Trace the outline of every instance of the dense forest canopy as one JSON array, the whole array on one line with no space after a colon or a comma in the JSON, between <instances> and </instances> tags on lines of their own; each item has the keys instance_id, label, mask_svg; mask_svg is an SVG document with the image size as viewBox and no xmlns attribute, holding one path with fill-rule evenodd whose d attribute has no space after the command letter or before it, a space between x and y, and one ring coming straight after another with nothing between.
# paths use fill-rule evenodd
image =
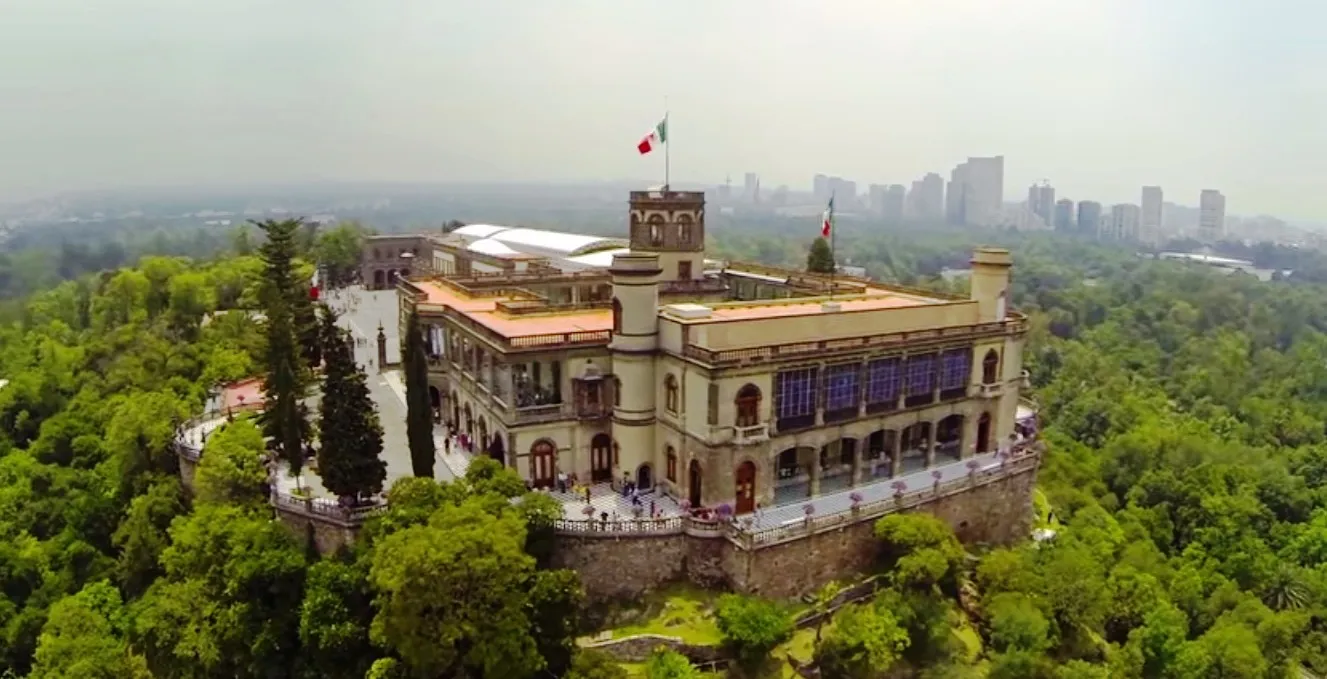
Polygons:
<instances>
[{"instance_id":1,"label":"dense forest canopy","mask_svg":"<svg viewBox=\"0 0 1327 679\"><path fill-rule=\"evenodd\" d=\"M551 520L561 509L524 496L524 485L508 471L482 462L455 484L408 478L390 489L391 507L346 555L318 560L270 516L253 463L263 452L257 428L242 422L209 440L201 473L206 490L192 500L182 492L170 444L178 423L199 411L210 386L259 372L267 341L255 309L262 268L253 241L229 241L227 253L142 257L134 267L103 271L97 261L22 298L0 336L0 489L0 670L39 678L426 677L622 677L624 668L578 648L580 587L573 573L547 569ZM891 516L878 524L888 588L871 602L845 607L816 630L815 659L828 676L1051 678L1279 678L1327 670L1327 288L1308 279L1267 282L1208 268L1140 259L1132 252L1050 235L848 233L837 244L882 277L935 285L939 269L962 264L978 237L1015 249L1015 302L1033 320L1026 360L1043 413L1048 450L1039 480L1055 537L1001 549L960 548L942 522ZM788 632L787 618L769 602L737 597L718 605L719 628L738 659L733 676L757 676ZM803 266L815 230L711 230L726 256ZM697 676L686 662L661 654L639 669L653 678ZM345 248L319 249L317 235L300 246L307 263ZM975 630L975 645L958 642L960 629Z\"/></svg>"}]
</instances>

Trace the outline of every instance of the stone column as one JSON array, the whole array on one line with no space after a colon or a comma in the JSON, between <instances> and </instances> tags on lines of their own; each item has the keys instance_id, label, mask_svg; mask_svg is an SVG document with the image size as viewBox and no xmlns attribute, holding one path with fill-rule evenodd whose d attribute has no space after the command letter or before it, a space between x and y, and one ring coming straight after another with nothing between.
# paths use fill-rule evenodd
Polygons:
<instances>
[{"instance_id":1,"label":"stone column","mask_svg":"<svg viewBox=\"0 0 1327 679\"><path fill-rule=\"evenodd\" d=\"M856 440L852 465L852 473L851 486L855 487L861 484L863 472L863 461L869 440L869 434L868 437L861 438Z\"/></svg>"},{"instance_id":2,"label":"stone column","mask_svg":"<svg viewBox=\"0 0 1327 679\"><path fill-rule=\"evenodd\" d=\"M901 430L893 430L895 435L892 437L892 441L887 441L889 444L886 451L889 456L889 461L891 472L891 477L897 477L900 471L901 465L901 440L902 442Z\"/></svg>"},{"instance_id":3,"label":"stone column","mask_svg":"<svg viewBox=\"0 0 1327 679\"><path fill-rule=\"evenodd\" d=\"M812 462L810 472L810 496L813 497L820 495L821 465L820 455L821 453L821 447L817 447L813 450L812 457Z\"/></svg>"},{"instance_id":4,"label":"stone column","mask_svg":"<svg viewBox=\"0 0 1327 679\"><path fill-rule=\"evenodd\" d=\"M930 422L928 436L926 440L925 459L925 468L929 469L934 466L935 458L936 424L936 422Z\"/></svg>"}]
</instances>

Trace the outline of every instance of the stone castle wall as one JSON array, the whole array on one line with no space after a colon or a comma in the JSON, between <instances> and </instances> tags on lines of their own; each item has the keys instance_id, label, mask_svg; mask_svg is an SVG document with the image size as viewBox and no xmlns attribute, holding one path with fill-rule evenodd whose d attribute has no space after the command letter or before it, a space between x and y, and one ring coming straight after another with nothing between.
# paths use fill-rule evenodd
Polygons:
<instances>
[{"instance_id":1,"label":"stone castle wall","mask_svg":"<svg viewBox=\"0 0 1327 679\"><path fill-rule=\"evenodd\" d=\"M593 602L636 598L669 582L688 581L705 587L722 588L781 599L793 598L814 590L828 582L871 570L880 550L872 529L879 516L864 516L861 520L809 535L804 534L771 544L744 548L722 534L689 535L684 533L665 535L559 535L553 565L576 570L581 576L588 599ZM924 511L945 519L964 543L1007 544L1029 535L1033 514L1031 495L1037 474L1035 467L975 487L929 500L908 511Z\"/></svg>"}]
</instances>

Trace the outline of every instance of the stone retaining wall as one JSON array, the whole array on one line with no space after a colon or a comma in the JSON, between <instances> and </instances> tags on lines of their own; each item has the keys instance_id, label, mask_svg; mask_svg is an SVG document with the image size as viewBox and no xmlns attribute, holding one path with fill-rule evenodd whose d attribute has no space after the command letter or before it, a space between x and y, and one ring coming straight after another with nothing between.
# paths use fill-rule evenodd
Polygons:
<instances>
[{"instance_id":1,"label":"stone retaining wall","mask_svg":"<svg viewBox=\"0 0 1327 679\"><path fill-rule=\"evenodd\" d=\"M637 663L643 662L659 647L665 647L686 657L693 663L707 663L724 660L725 656L720 647L714 646L688 644L676 637L648 634L643 634L605 641L585 643L582 647L603 652L622 662Z\"/></svg>"},{"instance_id":2,"label":"stone retaining wall","mask_svg":"<svg viewBox=\"0 0 1327 679\"><path fill-rule=\"evenodd\" d=\"M592 602L637 598L665 584L684 580L710 588L727 589L779 599L794 598L815 590L826 583L873 569L880 549L873 533L877 517L865 517L837 528L750 549L743 548L728 536L686 534L617 536L609 534L559 535L553 560L554 566L575 569L581 576L588 599ZM925 511L946 520L963 543L1009 544L1030 534L1033 517L1031 493L1036 481L1036 466L983 484L924 502L907 511Z\"/></svg>"}]
</instances>

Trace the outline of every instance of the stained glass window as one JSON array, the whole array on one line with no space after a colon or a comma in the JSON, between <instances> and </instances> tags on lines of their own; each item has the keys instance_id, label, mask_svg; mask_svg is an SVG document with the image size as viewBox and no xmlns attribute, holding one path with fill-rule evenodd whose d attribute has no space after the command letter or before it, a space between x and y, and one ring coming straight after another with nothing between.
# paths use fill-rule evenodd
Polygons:
<instances>
[{"instance_id":1,"label":"stained glass window","mask_svg":"<svg viewBox=\"0 0 1327 679\"><path fill-rule=\"evenodd\" d=\"M859 364L846 364L832 365L826 368L824 379L825 401L825 411L832 411L856 408L858 403L859 379Z\"/></svg>"},{"instance_id":2,"label":"stained glass window","mask_svg":"<svg viewBox=\"0 0 1327 679\"><path fill-rule=\"evenodd\" d=\"M897 401L899 390L899 358L885 358L871 361L868 365L867 376L867 402L872 404Z\"/></svg>"},{"instance_id":3,"label":"stained glass window","mask_svg":"<svg viewBox=\"0 0 1327 679\"><path fill-rule=\"evenodd\" d=\"M934 387L934 378L936 357L933 353L908 357L906 363L906 394L910 396L930 393Z\"/></svg>"},{"instance_id":4,"label":"stained glass window","mask_svg":"<svg viewBox=\"0 0 1327 679\"><path fill-rule=\"evenodd\" d=\"M791 418L812 415L815 411L815 388L816 368L804 368L778 372L776 387L777 414L779 418Z\"/></svg>"},{"instance_id":5,"label":"stained glass window","mask_svg":"<svg viewBox=\"0 0 1327 679\"><path fill-rule=\"evenodd\" d=\"M941 364L940 389L944 391L965 388L970 378L972 357L969 349L947 351L942 355Z\"/></svg>"}]
</instances>

